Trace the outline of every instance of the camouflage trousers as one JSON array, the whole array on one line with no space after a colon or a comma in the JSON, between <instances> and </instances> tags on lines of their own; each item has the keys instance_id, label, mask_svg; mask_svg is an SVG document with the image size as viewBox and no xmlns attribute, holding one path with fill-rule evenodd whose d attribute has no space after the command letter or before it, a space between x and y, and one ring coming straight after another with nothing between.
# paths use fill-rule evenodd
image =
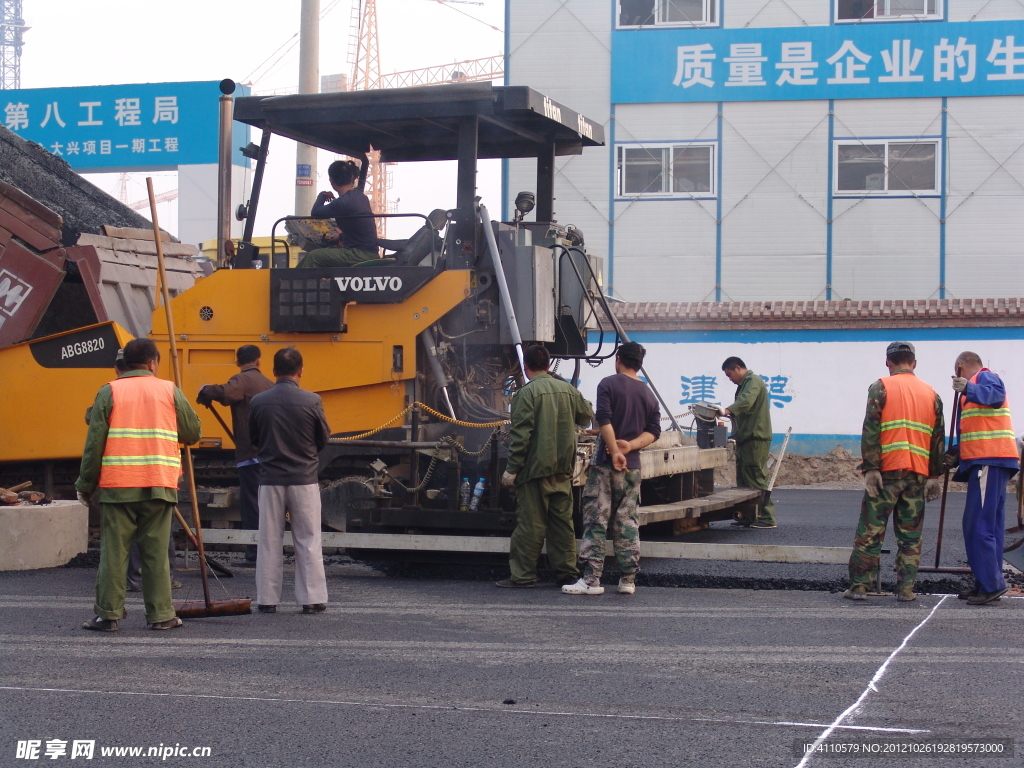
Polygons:
<instances>
[{"instance_id":1,"label":"camouflage trousers","mask_svg":"<svg viewBox=\"0 0 1024 768\"><path fill-rule=\"evenodd\" d=\"M641 470L614 471L609 465L590 466L583 493L582 506L583 531L580 558L585 564L584 577L589 584L596 584L600 582L605 559L605 550L609 524L612 528L612 538L616 559L624 576L635 576L639 569L640 549L638 512L640 492Z\"/></svg>"},{"instance_id":2,"label":"camouflage trousers","mask_svg":"<svg viewBox=\"0 0 1024 768\"><path fill-rule=\"evenodd\" d=\"M893 525L898 545L898 554L896 559L897 589L913 585L917 575L921 551L921 537L925 509L924 490L927 478L905 470L882 473L883 491L878 497L870 497L865 493L849 566L851 586L862 585L869 588L877 577L880 553L889 517L893 513Z\"/></svg>"}]
</instances>

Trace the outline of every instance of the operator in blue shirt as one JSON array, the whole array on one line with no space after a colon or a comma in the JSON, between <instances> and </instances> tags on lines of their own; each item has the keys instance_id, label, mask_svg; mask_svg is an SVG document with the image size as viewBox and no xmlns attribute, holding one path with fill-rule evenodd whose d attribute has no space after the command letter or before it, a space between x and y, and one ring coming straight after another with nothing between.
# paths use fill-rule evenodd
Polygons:
<instances>
[{"instance_id":1,"label":"operator in blue shirt","mask_svg":"<svg viewBox=\"0 0 1024 768\"><path fill-rule=\"evenodd\" d=\"M376 225L368 198L358 186L359 168L353 161L335 161L328 167L328 176L332 187L338 196L328 190L320 192L309 215L315 218L334 218L338 227L342 231L340 247L320 248L308 252L297 264L297 268L328 267L350 267L379 259Z\"/></svg>"}]
</instances>

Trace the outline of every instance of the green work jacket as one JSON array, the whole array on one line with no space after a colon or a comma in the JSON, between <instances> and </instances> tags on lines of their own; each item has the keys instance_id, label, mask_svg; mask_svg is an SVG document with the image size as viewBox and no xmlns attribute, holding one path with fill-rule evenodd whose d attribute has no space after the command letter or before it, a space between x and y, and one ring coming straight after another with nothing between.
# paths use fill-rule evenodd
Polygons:
<instances>
[{"instance_id":1,"label":"green work jacket","mask_svg":"<svg viewBox=\"0 0 1024 768\"><path fill-rule=\"evenodd\" d=\"M592 407L570 383L546 373L540 373L533 377L513 398L511 409L511 443L506 471L516 475L516 485L540 478L572 473L575 467L576 447L576 426L587 426L593 419Z\"/></svg>"},{"instance_id":2,"label":"green work jacket","mask_svg":"<svg viewBox=\"0 0 1024 768\"><path fill-rule=\"evenodd\" d=\"M109 384L105 384L98 390L89 418L89 426L80 469L80 475L75 484L76 491L89 495L97 490L95 501L102 503L126 503L154 499L158 499L173 503L177 503L177 490L162 487L136 488L96 488L100 473L103 453L109 428L109 421L113 403L112 390ZM176 387L174 391L174 398L179 442L187 445L197 442L201 436L201 425L197 415L182 392ZM148 370L132 370L118 377L153 376Z\"/></svg>"},{"instance_id":3,"label":"green work jacket","mask_svg":"<svg viewBox=\"0 0 1024 768\"><path fill-rule=\"evenodd\" d=\"M749 370L738 385L734 402L726 408L733 416L732 438L739 444L752 440L772 440L772 428L769 410L769 401L767 388L763 379Z\"/></svg>"}]
</instances>

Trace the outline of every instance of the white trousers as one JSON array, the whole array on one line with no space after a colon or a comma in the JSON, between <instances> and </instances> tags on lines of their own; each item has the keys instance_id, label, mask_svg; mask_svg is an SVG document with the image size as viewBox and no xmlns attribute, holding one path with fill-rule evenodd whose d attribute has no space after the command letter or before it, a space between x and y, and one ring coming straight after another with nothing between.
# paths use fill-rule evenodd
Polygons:
<instances>
[{"instance_id":1,"label":"white trousers","mask_svg":"<svg viewBox=\"0 0 1024 768\"><path fill-rule=\"evenodd\" d=\"M260 485L258 498L259 510L258 552L256 569L257 605L277 605L281 600L283 568L283 539L286 511L290 512L290 519L295 555L295 570L294 589L296 602L302 605L325 604L328 600L321 537L321 502L319 486L315 483L306 485Z\"/></svg>"}]
</instances>

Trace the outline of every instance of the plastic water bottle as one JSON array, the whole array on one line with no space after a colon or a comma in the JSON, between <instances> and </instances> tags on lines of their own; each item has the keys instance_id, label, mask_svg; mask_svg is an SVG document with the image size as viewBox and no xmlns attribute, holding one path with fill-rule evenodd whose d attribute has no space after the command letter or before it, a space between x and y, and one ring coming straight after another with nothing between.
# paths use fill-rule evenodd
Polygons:
<instances>
[{"instance_id":1,"label":"plastic water bottle","mask_svg":"<svg viewBox=\"0 0 1024 768\"><path fill-rule=\"evenodd\" d=\"M472 498L469 505L469 511L473 512L478 511L485 489L485 478L481 477L473 489Z\"/></svg>"},{"instance_id":2,"label":"plastic water bottle","mask_svg":"<svg viewBox=\"0 0 1024 768\"><path fill-rule=\"evenodd\" d=\"M459 507L460 511L469 511L472 492L472 487L468 478L469 477L463 477L460 487L460 502Z\"/></svg>"}]
</instances>

